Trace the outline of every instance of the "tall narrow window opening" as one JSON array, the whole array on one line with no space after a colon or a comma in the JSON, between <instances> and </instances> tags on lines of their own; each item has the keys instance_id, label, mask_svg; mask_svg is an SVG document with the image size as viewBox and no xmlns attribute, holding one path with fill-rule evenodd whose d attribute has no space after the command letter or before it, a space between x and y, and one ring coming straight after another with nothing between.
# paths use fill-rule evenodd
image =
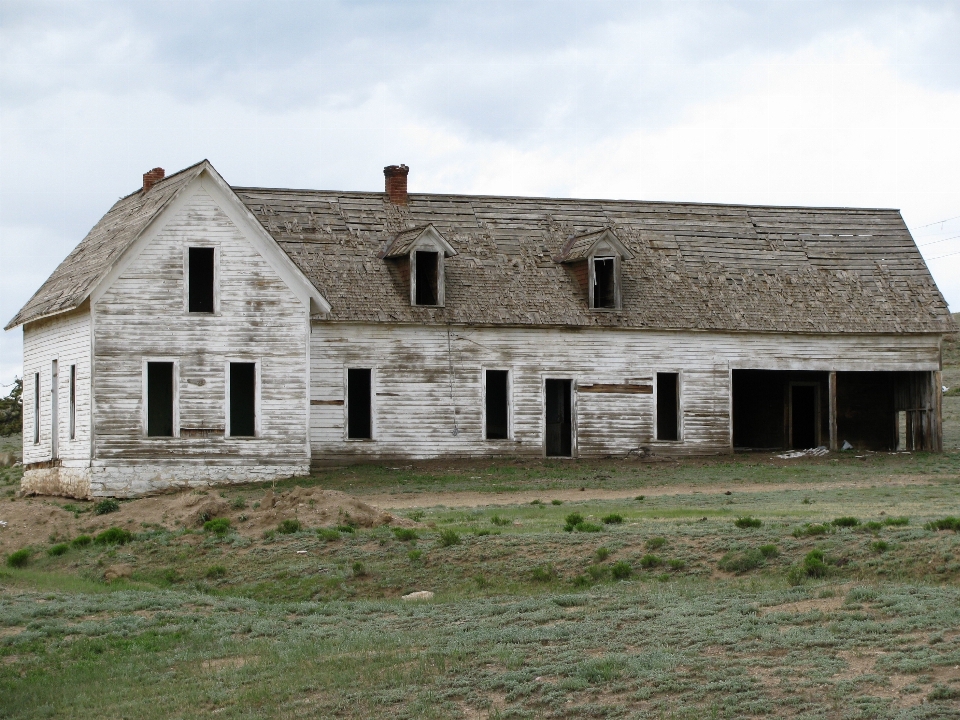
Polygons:
<instances>
[{"instance_id":1,"label":"tall narrow window opening","mask_svg":"<svg viewBox=\"0 0 960 720\"><path fill-rule=\"evenodd\" d=\"M33 423L33 440L34 444L40 443L40 372L34 374Z\"/></svg>"},{"instance_id":2,"label":"tall narrow window opening","mask_svg":"<svg viewBox=\"0 0 960 720\"><path fill-rule=\"evenodd\" d=\"M371 374L371 369L347 369L347 419L348 439L372 439Z\"/></svg>"},{"instance_id":3,"label":"tall narrow window opening","mask_svg":"<svg viewBox=\"0 0 960 720\"><path fill-rule=\"evenodd\" d=\"M485 401L486 439L509 439L509 424L508 370L486 370L485 383Z\"/></svg>"},{"instance_id":4,"label":"tall narrow window opening","mask_svg":"<svg viewBox=\"0 0 960 720\"><path fill-rule=\"evenodd\" d=\"M415 285L416 291L415 295L416 305L435 306L440 304L439 290L440 286L439 278L440 252L422 251L416 251L414 255L415 259Z\"/></svg>"},{"instance_id":5,"label":"tall narrow window opening","mask_svg":"<svg viewBox=\"0 0 960 720\"><path fill-rule=\"evenodd\" d=\"M58 393L59 387L58 361L53 359L51 369L51 459L57 459L59 456L59 412L58 403L59 397Z\"/></svg>"},{"instance_id":6,"label":"tall narrow window opening","mask_svg":"<svg viewBox=\"0 0 960 720\"><path fill-rule=\"evenodd\" d=\"M174 362L147 362L147 435L153 437L172 437L174 433Z\"/></svg>"},{"instance_id":7,"label":"tall narrow window opening","mask_svg":"<svg viewBox=\"0 0 960 720\"><path fill-rule=\"evenodd\" d=\"M594 272L593 307L597 309L616 309L616 263L615 258L611 257L602 258L598 257L593 259Z\"/></svg>"},{"instance_id":8,"label":"tall narrow window opening","mask_svg":"<svg viewBox=\"0 0 960 720\"><path fill-rule=\"evenodd\" d=\"M69 377L69 438L73 441L76 437L76 365L71 365Z\"/></svg>"},{"instance_id":9,"label":"tall narrow window opening","mask_svg":"<svg viewBox=\"0 0 960 720\"><path fill-rule=\"evenodd\" d=\"M215 249L207 247L189 247L188 252L188 307L190 313L214 313L214 289Z\"/></svg>"},{"instance_id":10,"label":"tall narrow window opening","mask_svg":"<svg viewBox=\"0 0 960 720\"><path fill-rule=\"evenodd\" d=\"M256 433L256 364L251 362L231 362L229 370L230 378L230 422L229 433L231 437L253 437Z\"/></svg>"},{"instance_id":11,"label":"tall narrow window opening","mask_svg":"<svg viewBox=\"0 0 960 720\"><path fill-rule=\"evenodd\" d=\"M657 383L657 440L675 441L679 439L679 373L657 373L656 379Z\"/></svg>"},{"instance_id":12,"label":"tall narrow window opening","mask_svg":"<svg viewBox=\"0 0 960 720\"><path fill-rule=\"evenodd\" d=\"M573 445L572 438L573 430L572 381L568 379L545 379L545 428L546 432L545 445L545 455L550 456L571 457Z\"/></svg>"}]
</instances>

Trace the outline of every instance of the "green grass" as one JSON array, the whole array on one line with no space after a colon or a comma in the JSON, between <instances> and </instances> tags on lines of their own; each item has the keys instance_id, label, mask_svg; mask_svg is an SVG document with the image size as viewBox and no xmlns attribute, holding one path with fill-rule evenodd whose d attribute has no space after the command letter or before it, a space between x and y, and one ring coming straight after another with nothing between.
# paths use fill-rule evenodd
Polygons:
<instances>
[{"instance_id":1,"label":"green grass","mask_svg":"<svg viewBox=\"0 0 960 720\"><path fill-rule=\"evenodd\" d=\"M422 524L409 534L386 527L296 531L251 539L238 534L190 533L152 529L128 536L125 543L72 542L65 554L51 554L54 540L33 546L27 566L0 568L0 717L160 717L527 718L951 717L960 683L960 535L937 521L959 516L957 475L916 454L912 465L892 455L898 477L924 467L924 484L886 485L883 475L854 487L791 488L797 474L791 465L732 474L725 463L670 463L655 472L637 463L640 480L656 474L658 485L699 472L702 481L678 480L673 494L649 491L641 504L632 491L622 500L567 500L560 506L544 503L478 508L428 507L402 512ZM609 465L581 463L556 469L584 484L614 481ZM501 485L521 483L528 466L505 463L475 471ZM886 469L891 465L871 459L837 463L849 476L812 462L845 483L864 479L862 466ZM132 579L103 583L104 569L123 562L133 567ZM760 484L756 492L712 493L735 479ZM437 593L430 603L403 603L398 597L420 589ZM329 472L333 485L367 471L350 468ZM563 532L570 520L599 527L600 532ZM748 516L763 523L744 531L733 522ZM235 489L252 506L260 489ZM832 524L841 517L860 518L861 526ZM602 523L614 514L623 522Z\"/></svg>"}]
</instances>

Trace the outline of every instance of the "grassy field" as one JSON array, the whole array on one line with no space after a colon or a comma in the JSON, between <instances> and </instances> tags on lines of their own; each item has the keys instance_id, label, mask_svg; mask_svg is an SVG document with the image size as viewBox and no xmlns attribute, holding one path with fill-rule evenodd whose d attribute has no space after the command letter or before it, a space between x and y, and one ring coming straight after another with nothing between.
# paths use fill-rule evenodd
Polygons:
<instances>
[{"instance_id":1,"label":"grassy field","mask_svg":"<svg viewBox=\"0 0 960 720\"><path fill-rule=\"evenodd\" d=\"M329 469L295 482L339 489L391 508L418 524L416 528L275 531L252 537L239 526L214 530L128 525L129 543L75 545L58 536L31 545L24 566L0 568L0 717L133 718L227 717L406 718L933 718L960 717L960 534L929 528L928 522L960 514L960 454L844 456L790 462L758 455L677 462L513 462ZM224 493L235 508L253 507L269 488L246 487ZM403 602L399 596L420 589L437 593L430 602ZM83 513L89 503L50 503L55 512ZM106 582L104 572L119 569L131 576Z\"/></svg>"}]
</instances>

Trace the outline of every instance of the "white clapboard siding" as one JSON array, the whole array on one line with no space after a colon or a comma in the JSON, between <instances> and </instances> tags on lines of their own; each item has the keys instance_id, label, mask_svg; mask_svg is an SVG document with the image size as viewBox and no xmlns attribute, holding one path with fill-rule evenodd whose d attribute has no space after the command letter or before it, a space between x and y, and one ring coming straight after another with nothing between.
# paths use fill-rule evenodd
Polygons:
<instances>
[{"instance_id":1,"label":"white clapboard siding","mask_svg":"<svg viewBox=\"0 0 960 720\"><path fill-rule=\"evenodd\" d=\"M96 462L230 462L266 464L291 464L307 458L307 309L205 190L199 187L95 304ZM179 364L179 428L208 431L208 437L146 438L143 425L143 358L178 360ZM260 436L256 438L225 438L226 363L231 360L260 362ZM184 249L192 244L214 245L218 250L219 313L212 315L185 312Z\"/></svg>"},{"instance_id":2,"label":"white clapboard siding","mask_svg":"<svg viewBox=\"0 0 960 720\"><path fill-rule=\"evenodd\" d=\"M77 311L24 325L23 460L25 465L52 460L52 360L58 360L58 456L63 464L78 466L88 465L91 453L90 422L90 320L89 305L84 305ZM40 374L40 443L34 443L34 384L35 372ZM70 440L70 368L76 365L76 397L75 438Z\"/></svg>"},{"instance_id":3,"label":"white clapboard siding","mask_svg":"<svg viewBox=\"0 0 960 720\"><path fill-rule=\"evenodd\" d=\"M939 336L930 335L881 336L712 333L597 329L477 328L314 322L311 343L311 448L315 462L352 456L421 457L543 453L544 414L543 381L549 377L574 379L575 386L597 383L653 385L656 372L681 372L681 441L654 441L655 407L654 394L575 392L577 455L624 455L643 447L676 454L730 451L730 371L736 369L871 371L875 370L937 370L939 363ZM510 369L512 376L513 434L511 440L483 440L482 368ZM375 425L373 441L345 439L345 368L374 369Z\"/></svg>"}]
</instances>

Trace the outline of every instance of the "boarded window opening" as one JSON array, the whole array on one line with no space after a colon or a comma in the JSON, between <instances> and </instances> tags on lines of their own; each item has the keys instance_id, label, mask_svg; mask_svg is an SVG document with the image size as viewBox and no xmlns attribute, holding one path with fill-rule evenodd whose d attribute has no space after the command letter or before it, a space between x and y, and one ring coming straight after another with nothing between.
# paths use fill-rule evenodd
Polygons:
<instances>
[{"instance_id":1,"label":"boarded window opening","mask_svg":"<svg viewBox=\"0 0 960 720\"><path fill-rule=\"evenodd\" d=\"M572 453L572 395L571 391L572 381L561 379L546 379L545 384L546 443L545 452L547 456L571 457Z\"/></svg>"},{"instance_id":2,"label":"boarded window opening","mask_svg":"<svg viewBox=\"0 0 960 720\"><path fill-rule=\"evenodd\" d=\"M59 384L58 361L53 359L51 370L51 458L56 460L59 456L59 419L58 396Z\"/></svg>"},{"instance_id":3,"label":"boarded window opening","mask_svg":"<svg viewBox=\"0 0 960 720\"><path fill-rule=\"evenodd\" d=\"M674 441L679 440L679 387L679 373L657 373L657 440Z\"/></svg>"},{"instance_id":4,"label":"boarded window opening","mask_svg":"<svg viewBox=\"0 0 960 720\"><path fill-rule=\"evenodd\" d=\"M439 305L439 259L441 255L437 252L425 251L416 251L415 259L416 305L434 306Z\"/></svg>"},{"instance_id":5,"label":"boarded window opening","mask_svg":"<svg viewBox=\"0 0 960 720\"><path fill-rule=\"evenodd\" d=\"M40 442L40 373L35 373L34 378L33 428L34 443L37 444Z\"/></svg>"},{"instance_id":6,"label":"boarded window opening","mask_svg":"<svg viewBox=\"0 0 960 720\"><path fill-rule=\"evenodd\" d=\"M253 437L256 433L256 364L248 362L230 362L230 437Z\"/></svg>"},{"instance_id":7,"label":"boarded window opening","mask_svg":"<svg viewBox=\"0 0 960 720\"><path fill-rule=\"evenodd\" d=\"M508 439L508 370L486 370L486 438L491 440L498 439Z\"/></svg>"},{"instance_id":8,"label":"boarded window opening","mask_svg":"<svg viewBox=\"0 0 960 720\"><path fill-rule=\"evenodd\" d=\"M69 377L69 436L72 441L76 438L76 365L71 365Z\"/></svg>"},{"instance_id":9,"label":"boarded window opening","mask_svg":"<svg viewBox=\"0 0 960 720\"><path fill-rule=\"evenodd\" d=\"M897 427L898 429L897 450L902 451L908 450L907 431L907 415L906 411L897 411Z\"/></svg>"},{"instance_id":10,"label":"boarded window opening","mask_svg":"<svg viewBox=\"0 0 960 720\"><path fill-rule=\"evenodd\" d=\"M147 435L153 437L172 437L174 433L174 362L147 362Z\"/></svg>"},{"instance_id":11,"label":"boarded window opening","mask_svg":"<svg viewBox=\"0 0 960 720\"><path fill-rule=\"evenodd\" d=\"M616 292L615 259L611 258L594 258L594 308L601 309L616 309Z\"/></svg>"},{"instance_id":12,"label":"boarded window opening","mask_svg":"<svg viewBox=\"0 0 960 720\"><path fill-rule=\"evenodd\" d=\"M214 275L215 253L214 248L196 247L190 247L188 255L188 261L189 313L214 313Z\"/></svg>"},{"instance_id":13,"label":"boarded window opening","mask_svg":"<svg viewBox=\"0 0 960 720\"><path fill-rule=\"evenodd\" d=\"M347 413L348 439L372 439L371 382L371 369L348 369L347 380Z\"/></svg>"}]
</instances>

